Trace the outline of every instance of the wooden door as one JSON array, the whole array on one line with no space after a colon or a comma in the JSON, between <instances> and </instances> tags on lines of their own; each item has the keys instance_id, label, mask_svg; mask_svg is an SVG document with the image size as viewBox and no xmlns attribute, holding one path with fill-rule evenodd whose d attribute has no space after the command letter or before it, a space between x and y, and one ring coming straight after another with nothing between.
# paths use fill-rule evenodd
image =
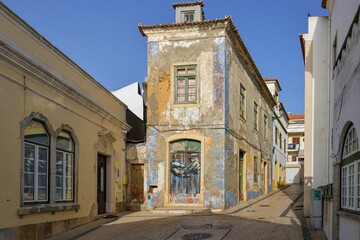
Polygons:
<instances>
[{"instance_id":1,"label":"wooden door","mask_svg":"<svg viewBox=\"0 0 360 240\"><path fill-rule=\"evenodd\" d=\"M131 199L132 203L143 203L144 201L144 164L132 164L131 167L131 180L130 185Z\"/></svg>"},{"instance_id":2,"label":"wooden door","mask_svg":"<svg viewBox=\"0 0 360 240\"><path fill-rule=\"evenodd\" d=\"M243 189L243 163L245 152L240 150L239 153L239 201L240 201L244 200Z\"/></svg>"},{"instance_id":3,"label":"wooden door","mask_svg":"<svg viewBox=\"0 0 360 240\"><path fill-rule=\"evenodd\" d=\"M98 168L97 177L98 175L97 182L97 194L98 210L98 214L101 214L106 213L106 156L99 154L98 155Z\"/></svg>"}]
</instances>

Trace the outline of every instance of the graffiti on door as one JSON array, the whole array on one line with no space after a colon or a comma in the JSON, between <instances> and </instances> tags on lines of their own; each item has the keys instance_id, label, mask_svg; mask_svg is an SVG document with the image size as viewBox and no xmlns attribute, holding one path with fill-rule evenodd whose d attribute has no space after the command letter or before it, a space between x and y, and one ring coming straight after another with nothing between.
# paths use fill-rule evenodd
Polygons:
<instances>
[{"instance_id":1,"label":"graffiti on door","mask_svg":"<svg viewBox=\"0 0 360 240\"><path fill-rule=\"evenodd\" d=\"M202 143L192 140L182 140L171 143L170 152L170 186L169 203L199 203L200 197L200 192L201 160L200 162L201 152L200 148Z\"/></svg>"}]
</instances>

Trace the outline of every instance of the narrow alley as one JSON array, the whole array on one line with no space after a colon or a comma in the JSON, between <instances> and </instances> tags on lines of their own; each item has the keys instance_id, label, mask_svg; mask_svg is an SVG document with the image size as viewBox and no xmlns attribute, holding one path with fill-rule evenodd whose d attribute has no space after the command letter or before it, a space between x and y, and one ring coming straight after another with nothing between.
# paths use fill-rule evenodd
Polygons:
<instances>
[{"instance_id":1,"label":"narrow alley","mask_svg":"<svg viewBox=\"0 0 360 240\"><path fill-rule=\"evenodd\" d=\"M321 231L312 231L307 227L306 220L302 218L303 200L303 195L302 186L298 185L291 185L281 190L238 205L221 213L186 215L153 214L145 212L125 212L111 218L106 218L95 221L53 238L53 240L66 239L70 240L77 239L82 239L91 240L100 239L104 240L111 239L151 239L155 240L164 239L172 240L179 239L284 239L326 239Z\"/></svg>"}]
</instances>

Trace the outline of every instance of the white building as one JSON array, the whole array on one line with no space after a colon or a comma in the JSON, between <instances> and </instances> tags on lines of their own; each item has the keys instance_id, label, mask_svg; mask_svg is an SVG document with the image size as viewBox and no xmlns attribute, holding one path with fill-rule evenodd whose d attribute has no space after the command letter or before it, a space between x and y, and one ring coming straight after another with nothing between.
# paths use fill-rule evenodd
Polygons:
<instances>
[{"instance_id":1,"label":"white building","mask_svg":"<svg viewBox=\"0 0 360 240\"><path fill-rule=\"evenodd\" d=\"M287 149L288 157L286 165L286 184L303 184L303 175L304 153L304 114L298 114L296 115L289 115L289 123L287 128L288 136L288 142Z\"/></svg>"},{"instance_id":2,"label":"white building","mask_svg":"<svg viewBox=\"0 0 360 240\"><path fill-rule=\"evenodd\" d=\"M146 133L145 122L146 122L145 107L139 83L135 82L111 93L128 106L126 118L127 122L131 125L132 129L128 132L126 137L128 142L144 142Z\"/></svg>"},{"instance_id":3,"label":"white building","mask_svg":"<svg viewBox=\"0 0 360 240\"><path fill-rule=\"evenodd\" d=\"M128 106L128 109L132 111L139 119L144 120L144 107L143 100L141 92L140 85L137 81L133 83L124 87L112 92L116 97Z\"/></svg>"},{"instance_id":4,"label":"white building","mask_svg":"<svg viewBox=\"0 0 360 240\"><path fill-rule=\"evenodd\" d=\"M319 187L323 188L322 224L328 239L360 239L360 154L357 133L360 128L360 69L360 44L359 39L360 35L359 18L360 0L346 0L342 1L322 0L322 7L328 9L330 17L310 17L308 34L303 35L302 44L306 69L306 95L305 111L310 117L305 119L306 123L306 137L306 157L310 156L308 164L309 168L305 167L305 174L309 179L308 190ZM306 210L306 204L311 204L312 200L305 190L304 200L304 214L309 213L309 206Z\"/></svg>"},{"instance_id":5,"label":"white building","mask_svg":"<svg viewBox=\"0 0 360 240\"><path fill-rule=\"evenodd\" d=\"M274 78L264 78L264 80L267 85L277 104L274 108L273 124L272 129L273 136L272 143L273 146L272 151L272 190L277 189L286 183L286 174L287 150L287 128L289 119L285 109L282 103L278 102L279 93L281 89L278 79Z\"/></svg>"}]
</instances>

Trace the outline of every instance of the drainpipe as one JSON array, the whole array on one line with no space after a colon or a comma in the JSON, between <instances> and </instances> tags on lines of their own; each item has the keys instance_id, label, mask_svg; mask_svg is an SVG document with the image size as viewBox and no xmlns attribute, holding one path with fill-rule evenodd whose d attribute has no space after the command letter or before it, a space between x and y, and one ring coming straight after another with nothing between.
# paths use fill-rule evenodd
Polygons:
<instances>
[{"instance_id":1,"label":"drainpipe","mask_svg":"<svg viewBox=\"0 0 360 240\"><path fill-rule=\"evenodd\" d=\"M332 72L331 65L332 67L331 58L331 48L332 50L331 43L331 19L329 15L328 17L328 54L327 58L328 68L328 90L327 88L328 97L327 101L328 113L327 126L328 131L326 132L327 148L327 162L326 160L327 166L327 184L331 183L330 182L330 167L331 165L329 164L330 158L330 143L331 145L330 137L331 125L332 121L331 117L331 90L332 76Z\"/></svg>"}]
</instances>

